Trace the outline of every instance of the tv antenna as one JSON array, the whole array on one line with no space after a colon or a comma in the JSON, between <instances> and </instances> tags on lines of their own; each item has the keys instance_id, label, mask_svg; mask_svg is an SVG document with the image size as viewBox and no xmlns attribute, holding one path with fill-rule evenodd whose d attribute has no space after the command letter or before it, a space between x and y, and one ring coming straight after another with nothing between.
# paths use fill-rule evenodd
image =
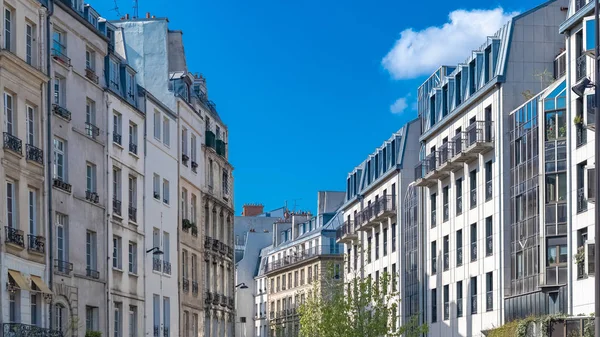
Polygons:
<instances>
[{"instance_id":1,"label":"tv antenna","mask_svg":"<svg viewBox=\"0 0 600 337\"><path fill-rule=\"evenodd\" d=\"M118 5L117 0L114 0L114 3L115 7L111 10L114 11L115 11L120 18L121 16Z\"/></svg>"},{"instance_id":2,"label":"tv antenna","mask_svg":"<svg viewBox=\"0 0 600 337\"><path fill-rule=\"evenodd\" d=\"M138 18L138 14L139 6L138 0L133 0L133 18Z\"/></svg>"}]
</instances>

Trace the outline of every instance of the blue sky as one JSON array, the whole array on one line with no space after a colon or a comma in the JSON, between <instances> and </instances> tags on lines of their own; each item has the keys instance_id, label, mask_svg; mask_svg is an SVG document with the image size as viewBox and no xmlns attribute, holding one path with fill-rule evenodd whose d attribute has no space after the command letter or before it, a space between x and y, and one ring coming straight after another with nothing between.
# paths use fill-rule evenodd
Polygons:
<instances>
[{"instance_id":1,"label":"blue sky","mask_svg":"<svg viewBox=\"0 0 600 337\"><path fill-rule=\"evenodd\" d=\"M159 17L168 17L171 29L183 30L188 65L191 71L203 73L207 79L210 96L229 129L230 160L234 166L236 214L240 214L244 203L263 203L267 209L278 208L287 200L290 207L315 211L318 190L344 190L347 173L360 163L379 145L406 122L416 117L414 106L417 88L441 63L452 64L467 58L470 50L482 44L509 16L540 4L541 0L509 0L502 2L460 1L360 1L356 0L336 1L309 0L295 1L260 0L256 1L238 0L203 1L191 0L139 0L140 17L148 12ZM121 15L132 12L133 0L92 0L91 4L107 19L118 19L115 2Z\"/></svg>"}]
</instances>

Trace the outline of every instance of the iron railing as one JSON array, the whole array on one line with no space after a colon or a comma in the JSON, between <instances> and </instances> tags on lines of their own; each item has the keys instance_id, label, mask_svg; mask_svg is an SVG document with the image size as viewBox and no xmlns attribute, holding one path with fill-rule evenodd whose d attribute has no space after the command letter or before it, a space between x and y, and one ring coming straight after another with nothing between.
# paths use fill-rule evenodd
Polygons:
<instances>
[{"instance_id":1,"label":"iron railing","mask_svg":"<svg viewBox=\"0 0 600 337\"><path fill-rule=\"evenodd\" d=\"M473 208L477 206L477 190L476 188L472 188L470 192L470 204L471 208Z\"/></svg>"},{"instance_id":2,"label":"iron railing","mask_svg":"<svg viewBox=\"0 0 600 337\"><path fill-rule=\"evenodd\" d=\"M30 144L26 144L26 158L27 160L36 162L39 164L43 165L43 150L36 147Z\"/></svg>"},{"instance_id":3,"label":"iron railing","mask_svg":"<svg viewBox=\"0 0 600 337\"><path fill-rule=\"evenodd\" d=\"M182 153L182 162L186 167L188 164L189 159L190 159L188 155L184 153Z\"/></svg>"},{"instance_id":4,"label":"iron railing","mask_svg":"<svg viewBox=\"0 0 600 337\"><path fill-rule=\"evenodd\" d=\"M119 200L115 198L113 198L113 213L120 217L122 213L121 208L122 204L121 200Z\"/></svg>"},{"instance_id":5,"label":"iron railing","mask_svg":"<svg viewBox=\"0 0 600 337\"><path fill-rule=\"evenodd\" d=\"M97 84L99 83L99 78L97 74L96 74L94 70L87 67L86 68L86 72L85 76L93 82Z\"/></svg>"},{"instance_id":6,"label":"iron railing","mask_svg":"<svg viewBox=\"0 0 600 337\"><path fill-rule=\"evenodd\" d=\"M557 79L561 77L566 74L566 52L563 52L557 56L554 61L554 78ZM576 4L576 9L577 7L577 2L585 2L585 0L575 0Z\"/></svg>"},{"instance_id":7,"label":"iron railing","mask_svg":"<svg viewBox=\"0 0 600 337\"><path fill-rule=\"evenodd\" d=\"M294 253L294 255L283 257L282 259L269 263L266 267L266 272L271 272L285 267L290 266L321 255L341 255L341 251L338 247L338 245L329 246L328 244L323 246L318 246L307 249Z\"/></svg>"},{"instance_id":8,"label":"iron railing","mask_svg":"<svg viewBox=\"0 0 600 337\"><path fill-rule=\"evenodd\" d=\"M71 59L66 55L64 46L60 45L60 43L56 41L53 41L53 42L55 46L59 45L59 48L52 48L52 54L53 58L62 63L66 66L69 67L71 66Z\"/></svg>"},{"instance_id":9,"label":"iron railing","mask_svg":"<svg viewBox=\"0 0 600 337\"><path fill-rule=\"evenodd\" d=\"M161 272L162 268L162 263L161 259L157 258L153 258L153 271Z\"/></svg>"},{"instance_id":10,"label":"iron railing","mask_svg":"<svg viewBox=\"0 0 600 337\"><path fill-rule=\"evenodd\" d=\"M463 299L458 297L456 305L457 311L457 317L462 317L463 315Z\"/></svg>"},{"instance_id":11,"label":"iron railing","mask_svg":"<svg viewBox=\"0 0 600 337\"><path fill-rule=\"evenodd\" d=\"M86 190L86 200L87 200L94 203L98 203L99 201L99 195L95 192L89 191L91 190Z\"/></svg>"},{"instance_id":12,"label":"iron railing","mask_svg":"<svg viewBox=\"0 0 600 337\"><path fill-rule=\"evenodd\" d=\"M457 266L462 266L463 262L463 250L462 246L457 248Z\"/></svg>"},{"instance_id":13,"label":"iron railing","mask_svg":"<svg viewBox=\"0 0 600 337\"><path fill-rule=\"evenodd\" d=\"M71 112L65 108L57 104L53 104L53 113L62 118L68 121L72 120L71 119Z\"/></svg>"},{"instance_id":14,"label":"iron railing","mask_svg":"<svg viewBox=\"0 0 600 337\"><path fill-rule=\"evenodd\" d=\"M456 201L456 215L458 215L462 214L463 208L462 195L461 195L457 197Z\"/></svg>"},{"instance_id":15,"label":"iron railing","mask_svg":"<svg viewBox=\"0 0 600 337\"><path fill-rule=\"evenodd\" d=\"M113 142L119 145L122 145L122 137L121 135L117 133L113 133Z\"/></svg>"},{"instance_id":16,"label":"iron railing","mask_svg":"<svg viewBox=\"0 0 600 337\"><path fill-rule=\"evenodd\" d=\"M584 127L580 125L577 125L575 129L576 131L576 147L578 148L586 144L587 144L587 128Z\"/></svg>"},{"instance_id":17,"label":"iron railing","mask_svg":"<svg viewBox=\"0 0 600 337\"><path fill-rule=\"evenodd\" d=\"M68 275L73 269L73 263L69 263L71 262L55 259L54 262L54 267L57 272Z\"/></svg>"},{"instance_id":18,"label":"iron railing","mask_svg":"<svg viewBox=\"0 0 600 337\"><path fill-rule=\"evenodd\" d=\"M576 58L576 81L580 80L587 75L587 55L584 54Z\"/></svg>"},{"instance_id":19,"label":"iron railing","mask_svg":"<svg viewBox=\"0 0 600 337\"><path fill-rule=\"evenodd\" d=\"M129 152L134 153L132 154L137 154L137 144L131 143L129 145Z\"/></svg>"},{"instance_id":20,"label":"iron railing","mask_svg":"<svg viewBox=\"0 0 600 337\"><path fill-rule=\"evenodd\" d=\"M54 178L53 181L53 186L64 191L68 193L71 193L72 185L64 181L60 178Z\"/></svg>"},{"instance_id":21,"label":"iron railing","mask_svg":"<svg viewBox=\"0 0 600 337\"><path fill-rule=\"evenodd\" d=\"M452 144L451 142L447 142L443 144L439 147L438 153L439 165L445 164L452 156Z\"/></svg>"},{"instance_id":22,"label":"iron railing","mask_svg":"<svg viewBox=\"0 0 600 337\"><path fill-rule=\"evenodd\" d=\"M4 337L30 337L28 336L37 337L63 337L63 333L59 330L54 330L33 325L24 324L20 323L3 323L3 329L2 329Z\"/></svg>"},{"instance_id":23,"label":"iron railing","mask_svg":"<svg viewBox=\"0 0 600 337\"><path fill-rule=\"evenodd\" d=\"M493 235L490 235L486 237L486 256L491 256L493 253Z\"/></svg>"},{"instance_id":24,"label":"iron railing","mask_svg":"<svg viewBox=\"0 0 600 337\"><path fill-rule=\"evenodd\" d=\"M130 205L128 208L128 214L129 220L133 222L137 222L137 208Z\"/></svg>"},{"instance_id":25,"label":"iron railing","mask_svg":"<svg viewBox=\"0 0 600 337\"><path fill-rule=\"evenodd\" d=\"M431 271L432 275L438 274L437 273L437 256L435 255L433 255L431 261Z\"/></svg>"},{"instance_id":26,"label":"iron railing","mask_svg":"<svg viewBox=\"0 0 600 337\"><path fill-rule=\"evenodd\" d=\"M86 135L94 139L99 136L100 132L99 128L95 125L91 123L87 122L85 124Z\"/></svg>"},{"instance_id":27,"label":"iron railing","mask_svg":"<svg viewBox=\"0 0 600 337\"><path fill-rule=\"evenodd\" d=\"M198 164L196 161L192 161L191 164L191 168L194 173L197 173L197 169L199 165Z\"/></svg>"},{"instance_id":28,"label":"iron railing","mask_svg":"<svg viewBox=\"0 0 600 337\"><path fill-rule=\"evenodd\" d=\"M163 272L164 274L171 275L171 263L167 261L163 260Z\"/></svg>"},{"instance_id":29,"label":"iron railing","mask_svg":"<svg viewBox=\"0 0 600 337\"><path fill-rule=\"evenodd\" d=\"M22 141L17 137L8 132L4 132L4 149L7 149L12 151L20 155L22 155Z\"/></svg>"},{"instance_id":30,"label":"iron railing","mask_svg":"<svg viewBox=\"0 0 600 337\"><path fill-rule=\"evenodd\" d=\"M189 293L189 279L185 278L183 278L182 281L182 291L187 293L188 291Z\"/></svg>"},{"instance_id":31,"label":"iron railing","mask_svg":"<svg viewBox=\"0 0 600 337\"><path fill-rule=\"evenodd\" d=\"M415 168L415 179L421 179L429 172L428 167L426 162L422 161L418 163Z\"/></svg>"},{"instance_id":32,"label":"iron railing","mask_svg":"<svg viewBox=\"0 0 600 337\"><path fill-rule=\"evenodd\" d=\"M490 181L486 181L485 186L485 193L486 201L488 201L492 199L493 193L492 184L492 180L488 180Z\"/></svg>"},{"instance_id":33,"label":"iron railing","mask_svg":"<svg viewBox=\"0 0 600 337\"><path fill-rule=\"evenodd\" d=\"M199 286L197 281L192 281L192 293L197 295L199 290Z\"/></svg>"},{"instance_id":34,"label":"iron railing","mask_svg":"<svg viewBox=\"0 0 600 337\"><path fill-rule=\"evenodd\" d=\"M8 243L17 245L21 247L24 247L24 233L23 231L9 226L5 226L5 242Z\"/></svg>"},{"instance_id":35,"label":"iron railing","mask_svg":"<svg viewBox=\"0 0 600 337\"><path fill-rule=\"evenodd\" d=\"M89 268L87 268L86 271L86 276L91 278L98 279L99 279L99 271Z\"/></svg>"},{"instance_id":36,"label":"iron railing","mask_svg":"<svg viewBox=\"0 0 600 337\"><path fill-rule=\"evenodd\" d=\"M493 141L493 121L475 121L468 126L465 130L466 138L466 144L465 144L467 148L477 143L488 142Z\"/></svg>"},{"instance_id":37,"label":"iron railing","mask_svg":"<svg viewBox=\"0 0 600 337\"><path fill-rule=\"evenodd\" d=\"M30 234L28 236L28 250L31 251L44 254L45 250L45 238L42 236L38 236Z\"/></svg>"},{"instance_id":38,"label":"iron railing","mask_svg":"<svg viewBox=\"0 0 600 337\"><path fill-rule=\"evenodd\" d=\"M464 148L464 141L465 137L463 132L460 132L452 138L450 142L453 144L453 150L452 157L453 157L462 152Z\"/></svg>"}]
</instances>

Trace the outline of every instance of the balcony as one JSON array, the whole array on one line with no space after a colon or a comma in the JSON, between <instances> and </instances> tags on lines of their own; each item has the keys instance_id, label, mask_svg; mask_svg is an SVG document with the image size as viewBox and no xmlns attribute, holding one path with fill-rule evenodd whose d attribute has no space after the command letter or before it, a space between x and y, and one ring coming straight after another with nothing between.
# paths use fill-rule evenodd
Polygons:
<instances>
[{"instance_id":1,"label":"balcony","mask_svg":"<svg viewBox=\"0 0 600 337\"><path fill-rule=\"evenodd\" d=\"M224 307L228 305L227 304L228 300L226 296L222 295L220 297L220 306Z\"/></svg>"},{"instance_id":2,"label":"balcony","mask_svg":"<svg viewBox=\"0 0 600 337\"><path fill-rule=\"evenodd\" d=\"M45 253L45 238L42 236L38 236L30 234L28 236L28 251L43 254Z\"/></svg>"},{"instance_id":3,"label":"balcony","mask_svg":"<svg viewBox=\"0 0 600 337\"><path fill-rule=\"evenodd\" d=\"M163 260L163 273L169 275L171 275L171 263Z\"/></svg>"},{"instance_id":4,"label":"balcony","mask_svg":"<svg viewBox=\"0 0 600 337\"><path fill-rule=\"evenodd\" d=\"M268 273L287 267L292 266L305 261L325 255L330 256L339 256L343 254L338 250L337 245L332 246L318 246L303 250L297 252L292 255L283 257L282 259L267 264L265 272Z\"/></svg>"},{"instance_id":5,"label":"balcony","mask_svg":"<svg viewBox=\"0 0 600 337\"><path fill-rule=\"evenodd\" d=\"M64 191L68 193L71 193L72 188L71 184L68 183L64 181L60 178L54 178L53 181L53 186Z\"/></svg>"},{"instance_id":6,"label":"balcony","mask_svg":"<svg viewBox=\"0 0 600 337\"><path fill-rule=\"evenodd\" d=\"M129 221L134 222L134 223L137 222L137 208L130 205L128 208L128 215Z\"/></svg>"},{"instance_id":7,"label":"balcony","mask_svg":"<svg viewBox=\"0 0 600 337\"><path fill-rule=\"evenodd\" d=\"M96 74L94 70L86 67L86 73L85 75L88 79L97 84L99 83L99 78L97 74Z\"/></svg>"},{"instance_id":8,"label":"balcony","mask_svg":"<svg viewBox=\"0 0 600 337\"><path fill-rule=\"evenodd\" d=\"M220 295L216 293L213 293L212 302L213 305L219 305L220 301Z\"/></svg>"},{"instance_id":9,"label":"balcony","mask_svg":"<svg viewBox=\"0 0 600 337\"><path fill-rule=\"evenodd\" d=\"M210 305L212 302L213 295L212 292L206 291L205 294L205 305Z\"/></svg>"},{"instance_id":10,"label":"balcony","mask_svg":"<svg viewBox=\"0 0 600 337\"><path fill-rule=\"evenodd\" d=\"M207 129L205 137L205 142L206 146L211 148L215 148L216 144L215 146L215 133Z\"/></svg>"},{"instance_id":11,"label":"balcony","mask_svg":"<svg viewBox=\"0 0 600 337\"><path fill-rule=\"evenodd\" d=\"M59 330L53 330L45 328L38 327L38 326L19 323L3 323L3 329L2 329L4 337L25 337L29 336L50 337L63 337L63 333Z\"/></svg>"},{"instance_id":12,"label":"balcony","mask_svg":"<svg viewBox=\"0 0 600 337\"><path fill-rule=\"evenodd\" d=\"M378 224L374 220L374 205L370 204L361 211L355 216L355 229L362 231L368 230L372 228Z\"/></svg>"},{"instance_id":13,"label":"balcony","mask_svg":"<svg viewBox=\"0 0 600 337\"><path fill-rule=\"evenodd\" d=\"M184 277L182 280L182 291L186 293L189 292L189 279L188 279Z\"/></svg>"},{"instance_id":14,"label":"balcony","mask_svg":"<svg viewBox=\"0 0 600 337\"><path fill-rule=\"evenodd\" d=\"M23 231L9 226L5 226L5 243L15 245L24 248L24 233Z\"/></svg>"},{"instance_id":15,"label":"balcony","mask_svg":"<svg viewBox=\"0 0 600 337\"><path fill-rule=\"evenodd\" d=\"M585 188L578 188L577 191L577 213L581 212L586 211L588 207L588 203L586 198L585 195Z\"/></svg>"},{"instance_id":16,"label":"balcony","mask_svg":"<svg viewBox=\"0 0 600 337\"><path fill-rule=\"evenodd\" d=\"M489 121L477 121L467 126L465 133L466 138L465 141L465 147L463 151L467 154L482 154L492 149L493 149L493 122Z\"/></svg>"},{"instance_id":17,"label":"balcony","mask_svg":"<svg viewBox=\"0 0 600 337\"><path fill-rule=\"evenodd\" d=\"M343 243L350 243L358 239L358 236L356 231L355 230L354 221L352 220L346 220L336 231L336 238L338 242Z\"/></svg>"},{"instance_id":18,"label":"balcony","mask_svg":"<svg viewBox=\"0 0 600 337\"><path fill-rule=\"evenodd\" d=\"M234 251L232 247L228 246L227 249L227 256L231 259L233 259L234 255Z\"/></svg>"},{"instance_id":19,"label":"balcony","mask_svg":"<svg viewBox=\"0 0 600 337\"><path fill-rule=\"evenodd\" d=\"M447 142L441 145L438 151L438 165L437 170L440 171L450 172L462 167L461 163L456 161L451 160L454 155L454 142L450 141L452 142Z\"/></svg>"},{"instance_id":20,"label":"balcony","mask_svg":"<svg viewBox=\"0 0 600 337\"><path fill-rule=\"evenodd\" d=\"M22 141L17 137L8 132L4 132L4 149L10 150L11 151L19 155L22 155Z\"/></svg>"},{"instance_id":21,"label":"balcony","mask_svg":"<svg viewBox=\"0 0 600 337\"><path fill-rule=\"evenodd\" d=\"M54 114L58 116L67 121L70 121L71 119L71 112L65 108L57 104L53 104L53 108L52 109Z\"/></svg>"},{"instance_id":22,"label":"balcony","mask_svg":"<svg viewBox=\"0 0 600 337\"><path fill-rule=\"evenodd\" d=\"M161 259L157 258L153 258L153 271L161 272L162 268L162 263Z\"/></svg>"},{"instance_id":23,"label":"balcony","mask_svg":"<svg viewBox=\"0 0 600 337\"><path fill-rule=\"evenodd\" d=\"M99 128L95 125L91 123L87 122L85 124L85 128L86 134L87 136L93 138L91 139L95 139L99 136L100 132Z\"/></svg>"},{"instance_id":24,"label":"balcony","mask_svg":"<svg viewBox=\"0 0 600 337\"><path fill-rule=\"evenodd\" d=\"M578 148L582 146L587 144L587 130L584 126L577 125L575 129L576 131L576 147Z\"/></svg>"},{"instance_id":25,"label":"balcony","mask_svg":"<svg viewBox=\"0 0 600 337\"><path fill-rule=\"evenodd\" d=\"M26 144L26 160L35 162L41 165L43 165L43 150L40 149L30 144Z\"/></svg>"},{"instance_id":26,"label":"balcony","mask_svg":"<svg viewBox=\"0 0 600 337\"><path fill-rule=\"evenodd\" d=\"M231 296L228 300L228 306L230 309L234 309L235 307L235 302L234 298L231 298Z\"/></svg>"},{"instance_id":27,"label":"balcony","mask_svg":"<svg viewBox=\"0 0 600 337\"><path fill-rule=\"evenodd\" d=\"M396 214L396 206L395 201L391 195L385 195L380 198L376 200L374 204L372 205L373 209L373 215L375 221L379 221L383 220L388 217L392 216Z\"/></svg>"},{"instance_id":28,"label":"balcony","mask_svg":"<svg viewBox=\"0 0 600 337\"><path fill-rule=\"evenodd\" d=\"M121 208L122 210L122 202L119 200L115 198L113 198L113 213L118 216L121 217L122 213Z\"/></svg>"},{"instance_id":29,"label":"balcony","mask_svg":"<svg viewBox=\"0 0 600 337\"><path fill-rule=\"evenodd\" d=\"M220 139L216 139L215 145L215 149L218 155L225 157L225 143L224 141Z\"/></svg>"},{"instance_id":30,"label":"balcony","mask_svg":"<svg viewBox=\"0 0 600 337\"><path fill-rule=\"evenodd\" d=\"M198 164L197 162L192 160L191 164L191 168L194 173L197 173L197 169L199 165Z\"/></svg>"},{"instance_id":31,"label":"balcony","mask_svg":"<svg viewBox=\"0 0 600 337\"><path fill-rule=\"evenodd\" d=\"M87 268L86 271L86 276L95 279L99 279L100 276L99 271L93 269Z\"/></svg>"},{"instance_id":32,"label":"balcony","mask_svg":"<svg viewBox=\"0 0 600 337\"><path fill-rule=\"evenodd\" d=\"M137 144L131 143L129 145L129 152L133 154L137 155L137 153L138 149Z\"/></svg>"},{"instance_id":33,"label":"balcony","mask_svg":"<svg viewBox=\"0 0 600 337\"><path fill-rule=\"evenodd\" d=\"M576 81L578 81L585 77L587 74L587 56L588 55L584 54L576 58Z\"/></svg>"},{"instance_id":34,"label":"balcony","mask_svg":"<svg viewBox=\"0 0 600 337\"><path fill-rule=\"evenodd\" d=\"M121 135L117 133L113 133L113 142L119 145L122 145L122 137Z\"/></svg>"},{"instance_id":35,"label":"balcony","mask_svg":"<svg viewBox=\"0 0 600 337\"><path fill-rule=\"evenodd\" d=\"M54 267L55 271L62 274L69 275L73 270L73 263L56 259L54 261Z\"/></svg>"},{"instance_id":36,"label":"balcony","mask_svg":"<svg viewBox=\"0 0 600 337\"><path fill-rule=\"evenodd\" d=\"M91 192L93 191L86 190L86 200L87 200L93 203L99 203L99 195L95 192Z\"/></svg>"},{"instance_id":37,"label":"balcony","mask_svg":"<svg viewBox=\"0 0 600 337\"><path fill-rule=\"evenodd\" d=\"M555 79L559 79L561 77L566 74L566 51L564 51L561 53L555 58L554 63L554 77ZM575 0L576 4L576 8L577 6L577 2L580 1L585 2L585 0Z\"/></svg>"},{"instance_id":38,"label":"balcony","mask_svg":"<svg viewBox=\"0 0 600 337\"><path fill-rule=\"evenodd\" d=\"M63 46L57 41L53 41L53 43L56 47L51 49L52 53L52 57L56 60L64 65L64 66L69 67L71 66L71 60L66 54L66 48Z\"/></svg>"},{"instance_id":39,"label":"balcony","mask_svg":"<svg viewBox=\"0 0 600 337\"><path fill-rule=\"evenodd\" d=\"M195 295L197 295L199 290L199 286L197 281L192 281L192 293Z\"/></svg>"},{"instance_id":40,"label":"balcony","mask_svg":"<svg viewBox=\"0 0 600 337\"><path fill-rule=\"evenodd\" d=\"M451 142L453 143L453 152L451 157L449 161L455 164L458 168L462 167L462 163L469 161L477 157L475 153L469 152L465 152L466 144L466 133L460 132L452 138Z\"/></svg>"},{"instance_id":41,"label":"balcony","mask_svg":"<svg viewBox=\"0 0 600 337\"><path fill-rule=\"evenodd\" d=\"M190 159L188 155L184 153L182 155L182 161L183 165L187 166L188 164L189 159Z\"/></svg>"}]
</instances>

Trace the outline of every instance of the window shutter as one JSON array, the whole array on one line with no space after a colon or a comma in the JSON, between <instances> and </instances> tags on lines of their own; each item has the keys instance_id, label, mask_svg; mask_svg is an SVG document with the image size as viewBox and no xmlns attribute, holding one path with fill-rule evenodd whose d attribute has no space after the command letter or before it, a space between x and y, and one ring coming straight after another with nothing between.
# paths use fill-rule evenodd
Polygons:
<instances>
[{"instance_id":1,"label":"window shutter","mask_svg":"<svg viewBox=\"0 0 600 337\"><path fill-rule=\"evenodd\" d=\"M591 168L587 170L588 176L588 199L592 199L595 200L595 192L596 194L595 187L596 189L595 182L595 168Z\"/></svg>"}]
</instances>

